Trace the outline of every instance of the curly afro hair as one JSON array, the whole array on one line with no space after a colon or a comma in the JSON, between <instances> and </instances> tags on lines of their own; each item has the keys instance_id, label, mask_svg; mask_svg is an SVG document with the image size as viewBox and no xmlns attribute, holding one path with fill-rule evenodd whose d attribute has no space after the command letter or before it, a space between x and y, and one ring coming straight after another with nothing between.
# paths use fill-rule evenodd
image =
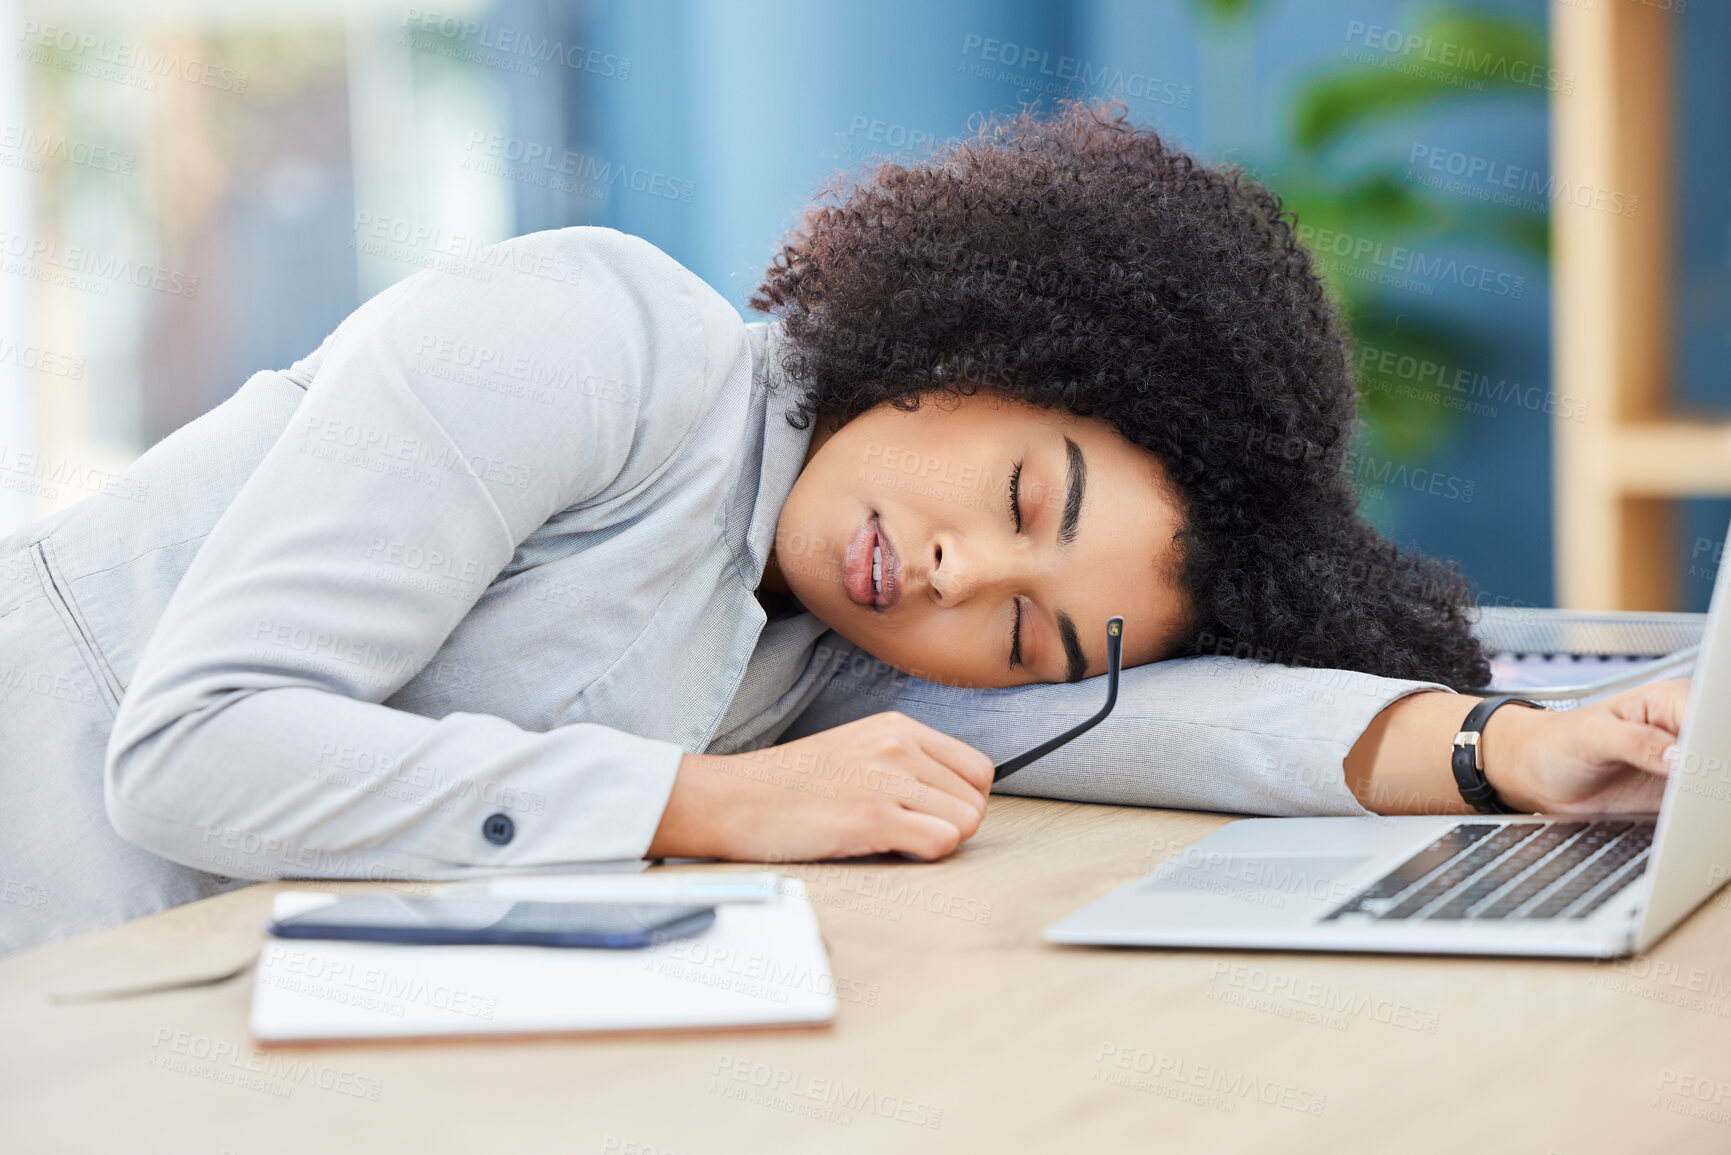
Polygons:
<instances>
[{"instance_id":1,"label":"curly afro hair","mask_svg":"<svg viewBox=\"0 0 1731 1155\"><path fill-rule=\"evenodd\" d=\"M817 415L838 425L883 402L911 411L930 395L966 395L983 388L1106 422L1161 461L1186 514L1177 545L1190 619L1164 656L1211 653L1433 681L1468 690L1489 682L1489 664L1471 629L1472 592L1456 568L1394 546L1361 519L1347 467L1357 401L1340 322L1278 196L1236 171L1209 168L1128 121L1122 105L1063 102L1045 119L1029 111L988 121L976 138L948 144L924 164L883 164L866 178L841 178L784 241L750 304L782 321L785 369L802 393L789 420L802 429Z\"/></svg>"}]
</instances>

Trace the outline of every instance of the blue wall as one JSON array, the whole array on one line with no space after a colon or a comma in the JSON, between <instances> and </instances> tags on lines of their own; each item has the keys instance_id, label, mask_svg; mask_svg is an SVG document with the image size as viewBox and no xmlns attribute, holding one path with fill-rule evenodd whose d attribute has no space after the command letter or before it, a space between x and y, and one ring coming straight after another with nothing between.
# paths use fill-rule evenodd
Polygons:
<instances>
[{"instance_id":1,"label":"blue wall","mask_svg":"<svg viewBox=\"0 0 1731 1155\"><path fill-rule=\"evenodd\" d=\"M918 159L928 142L964 133L973 117L1061 94L1052 75L1063 56L1126 75L1130 116L1207 158L1242 164L1279 189L1291 163L1290 118L1295 89L1307 79L1340 66L1353 30L1367 24L1412 29L1434 6L1379 0L1265 0L1243 22L1223 22L1185 0L1127 0L799 3L792 0L624 0L593 4L570 18L589 42L632 61L627 79L586 76L566 96L572 137L601 156L692 183L689 204L624 190L579 218L642 234L702 276L743 310L775 245L828 176L885 152ZM1548 604L1553 600L1549 421L1541 408L1505 403L1489 414L1456 417L1446 434L1400 466L1434 471L1471 490L1468 501L1393 486L1366 499L1367 514L1397 540L1459 561L1488 603ZM1473 338L1460 367L1543 392L1549 389L1548 272L1540 256L1474 247L1443 236L1431 251L1496 263L1525 282L1518 301L1444 283L1410 306L1440 316ZM1414 144L1465 152L1546 175L1548 121L1543 93L1488 93L1442 101L1359 135L1332 163L1407 169ZM1724 363L1723 327L1715 337L1686 339L1693 391L1706 366ZM1544 0L1513 0L1479 8L1544 27ZM1724 217L1726 184L1722 170L1701 178L1709 207ZM1445 207L1463 215L1477 210L1477 202L1456 195ZM1702 92L1724 105L1723 69ZM1714 267L1723 301L1723 244ZM1724 28L1715 28L1707 43L1727 44ZM996 60L985 61L986 41L997 41Z\"/></svg>"},{"instance_id":2,"label":"blue wall","mask_svg":"<svg viewBox=\"0 0 1731 1155\"><path fill-rule=\"evenodd\" d=\"M1679 151L1679 223L1676 254L1676 396L1680 409L1721 417L1731 408L1731 249L1731 136L1725 128L1731 124L1731 4L1692 4L1680 15L1682 35L1678 43L1683 65L1678 75L1679 135L1688 144ZM1706 609L1731 520L1731 500L1705 499L1685 503L1679 527L1686 609Z\"/></svg>"}]
</instances>

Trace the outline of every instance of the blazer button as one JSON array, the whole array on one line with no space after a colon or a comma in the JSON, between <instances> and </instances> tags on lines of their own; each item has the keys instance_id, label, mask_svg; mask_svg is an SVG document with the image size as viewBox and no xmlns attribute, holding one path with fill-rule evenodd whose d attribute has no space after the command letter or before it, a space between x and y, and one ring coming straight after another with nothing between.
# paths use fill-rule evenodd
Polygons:
<instances>
[{"instance_id":1,"label":"blazer button","mask_svg":"<svg viewBox=\"0 0 1731 1155\"><path fill-rule=\"evenodd\" d=\"M514 836L515 829L513 820L504 813L495 813L484 820L483 833L487 841L495 845L502 846L510 842Z\"/></svg>"}]
</instances>

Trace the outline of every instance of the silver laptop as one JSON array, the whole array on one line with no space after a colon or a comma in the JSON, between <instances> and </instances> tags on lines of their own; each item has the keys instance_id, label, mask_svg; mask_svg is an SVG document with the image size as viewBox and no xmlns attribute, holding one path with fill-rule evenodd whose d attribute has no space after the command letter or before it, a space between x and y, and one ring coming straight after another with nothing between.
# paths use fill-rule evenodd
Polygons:
<instances>
[{"instance_id":1,"label":"silver laptop","mask_svg":"<svg viewBox=\"0 0 1731 1155\"><path fill-rule=\"evenodd\" d=\"M1731 869L1731 617L1728 566L1720 566L1680 740L1682 757L1671 774L1658 815L1299 818L1237 820L1169 858L1159 868L1047 928L1046 939L1065 944L1595 957L1617 957L1646 950L1721 887Z\"/></svg>"}]
</instances>

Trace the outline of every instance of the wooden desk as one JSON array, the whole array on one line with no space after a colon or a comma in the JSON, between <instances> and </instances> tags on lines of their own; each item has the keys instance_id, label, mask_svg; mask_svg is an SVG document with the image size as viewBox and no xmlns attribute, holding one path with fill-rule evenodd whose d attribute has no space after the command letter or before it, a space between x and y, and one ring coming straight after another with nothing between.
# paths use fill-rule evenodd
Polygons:
<instances>
[{"instance_id":1,"label":"wooden desk","mask_svg":"<svg viewBox=\"0 0 1731 1155\"><path fill-rule=\"evenodd\" d=\"M271 894L289 883L254 887L0 961L0 1144L7 1153L534 1152L694 1155L723 1152L1348 1152L1731 1151L1731 902L1722 894L1645 957L1623 964L1054 948L1039 939L1039 929L1217 827L1217 816L1003 798L965 850L941 864L802 865L844 998L831 1029L565 1040L251 1049L245 1027L252 980L104 1003L50 1006L45 994L210 970L256 955Z\"/></svg>"}]
</instances>

